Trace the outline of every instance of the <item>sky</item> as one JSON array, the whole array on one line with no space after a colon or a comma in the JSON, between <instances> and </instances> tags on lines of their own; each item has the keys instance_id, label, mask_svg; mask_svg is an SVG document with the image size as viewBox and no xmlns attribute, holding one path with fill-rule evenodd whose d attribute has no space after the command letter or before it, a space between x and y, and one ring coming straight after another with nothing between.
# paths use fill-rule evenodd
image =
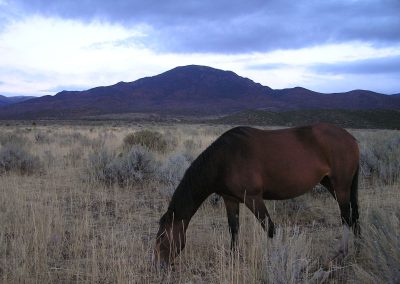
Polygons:
<instances>
[{"instance_id":1,"label":"sky","mask_svg":"<svg viewBox=\"0 0 400 284\"><path fill-rule=\"evenodd\" d=\"M238 74L275 89L288 88L298 86L321 92L341 92L356 89L366 89L387 94L400 93L400 0L307 0L292 1L288 0L174 0L153 0L139 1L117 0L110 1L100 0L0 0L0 94L9 96L22 95L44 96L53 95L62 90L82 90L98 86L115 84L120 81L132 81L147 76L153 76L178 66L195 64L233 71Z\"/></svg>"}]
</instances>

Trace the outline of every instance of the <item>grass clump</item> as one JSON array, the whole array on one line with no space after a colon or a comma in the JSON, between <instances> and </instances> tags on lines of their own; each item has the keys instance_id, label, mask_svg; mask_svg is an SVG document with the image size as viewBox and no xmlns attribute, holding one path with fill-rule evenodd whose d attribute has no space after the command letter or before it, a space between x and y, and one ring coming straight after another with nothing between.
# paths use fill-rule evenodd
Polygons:
<instances>
[{"instance_id":1,"label":"grass clump","mask_svg":"<svg viewBox=\"0 0 400 284\"><path fill-rule=\"evenodd\" d=\"M168 144L166 140L161 133L156 131L144 130L140 130L140 131L133 133L128 134L123 141L123 145L124 149L129 149L134 146L140 146L145 147L151 151L155 151L161 153L165 153L168 148Z\"/></svg>"},{"instance_id":2,"label":"grass clump","mask_svg":"<svg viewBox=\"0 0 400 284\"><path fill-rule=\"evenodd\" d=\"M279 228L273 240L268 240L268 244L263 259L263 283L303 283L309 281L311 276L308 272L315 269L315 261L313 261L312 246L312 242L308 234L300 231L299 227L296 226L292 228L288 227L283 230Z\"/></svg>"}]
</instances>

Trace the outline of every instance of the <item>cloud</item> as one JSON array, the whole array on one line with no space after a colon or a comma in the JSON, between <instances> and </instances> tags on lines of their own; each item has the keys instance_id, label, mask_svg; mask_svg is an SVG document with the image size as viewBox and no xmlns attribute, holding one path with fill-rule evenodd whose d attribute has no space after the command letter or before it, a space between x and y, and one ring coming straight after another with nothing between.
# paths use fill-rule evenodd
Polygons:
<instances>
[{"instance_id":1,"label":"cloud","mask_svg":"<svg viewBox=\"0 0 400 284\"><path fill-rule=\"evenodd\" d=\"M32 94L37 95L54 94L51 90L58 85L71 85L91 87L101 84L109 84L123 80L139 77L146 68L142 68L142 64L148 56L148 52L132 42L128 48L119 43L127 39L133 42L135 37L139 38L144 35L140 27L127 29L120 25L107 23L93 22L85 24L79 21L33 16L10 22L0 35L0 80L6 82L0 87L1 92L20 94ZM141 67L138 71L134 69L134 63ZM147 68L151 68L151 62Z\"/></svg>"},{"instance_id":2,"label":"cloud","mask_svg":"<svg viewBox=\"0 0 400 284\"><path fill-rule=\"evenodd\" d=\"M338 62L334 64L318 64L311 67L317 72L332 74L384 74L388 75L392 74L396 74L400 77L400 55L395 55L397 56L392 56L380 58L370 58L366 59L347 62Z\"/></svg>"},{"instance_id":3,"label":"cloud","mask_svg":"<svg viewBox=\"0 0 400 284\"><path fill-rule=\"evenodd\" d=\"M398 93L398 79L394 64L384 58L396 59L400 50L400 2L396 0L378 0L357 1L351 0L305 1L223 0L219 1L169 0L162 1L94 0L75 1L63 0L54 1L36 0L0 0L0 80L4 82L0 87L0 92L41 95L53 94L62 88L85 89L100 85L108 85L121 81L132 81L141 77L154 75L180 65L194 64L207 65L237 73L274 88L302 86L316 90L332 92L354 88L370 88L378 91L391 89ZM374 72L386 75L382 80L374 80Z\"/></svg>"},{"instance_id":4,"label":"cloud","mask_svg":"<svg viewBox=\"0 0 400 284\"><path fill-rule=\"evenodd\" d=\"M142 42L160 52L182 52L235 53L262 52L278 49L298 48L349 41L359 41L368 42L378 45L387 45L400 42L400 2L396 0L387 0L351 1L347 0L327 1L291 1L287 0L275 1L251 0L247 1L231 0L212 1L208 0L201 1L189 0L141 1L119 0L114 1L102 0L93 0L79 1L61 0L57 1L37 0L26 1L16 0L15 4L23 13L39 14L52 17L57 16L68 19L76 19L89 22L95 19L108 22L121 24L125 26L147 25L151 34Z\"/></svg>"}]
</instances>

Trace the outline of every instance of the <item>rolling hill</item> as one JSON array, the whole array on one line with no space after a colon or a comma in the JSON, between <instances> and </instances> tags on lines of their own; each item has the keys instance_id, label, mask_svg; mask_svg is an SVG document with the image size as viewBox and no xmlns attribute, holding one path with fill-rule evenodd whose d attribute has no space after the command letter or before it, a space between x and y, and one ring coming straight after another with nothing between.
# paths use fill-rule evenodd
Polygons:
<instances>
[{"instance_id":1,"label":"rolling hill","mask_svg":"<svg viewBox=\"0 0 400 284\"><path fill-rule=\"evenodd\" d=\"M248 110L232 114L216 119L210 120L209 123L239 125L267 125L294 126L307 125L321 122L332 123L347 128L391 129L400 129L400 110L371 110L354 110L332 109L316 109L312 110L301 110L278 112L255 110Z\"/></svg>"},{"instance_id":2,"label":"rolling hill","mask_svg":"<svg viewBox=\"0 0 400 284\"><path fill-rule=\"evenodd\" d=\"M0 96L0 107L13 104L24 101L34 98L36 98L37 97L29 96L19 96L9 97L1 95Z\"/></svg>"},{"instance_id":3,"label":"rolling hill","mask_svg":"<svg viewBox=\"0 0 400 284\"><path fill-rule=\"evenodd\" d=\"M143 78L132 82L120 82L114 85L98 87L83 91L63 91L53 96L45 96L6 106L0 107L0 119L67 119L108 114L137 113L153 112L157 113L201 115L208 114L227 114L250 109L259 109L273 111L285 111L307 109L400 109L400 97L387 95L361 90L356 90L345 93L329 94L323 94L299 87L287 89L275 90L238 75L233 72L220 70L205 66L190 65L176 68L155 76Z\"/></svg>"}]
</instances>

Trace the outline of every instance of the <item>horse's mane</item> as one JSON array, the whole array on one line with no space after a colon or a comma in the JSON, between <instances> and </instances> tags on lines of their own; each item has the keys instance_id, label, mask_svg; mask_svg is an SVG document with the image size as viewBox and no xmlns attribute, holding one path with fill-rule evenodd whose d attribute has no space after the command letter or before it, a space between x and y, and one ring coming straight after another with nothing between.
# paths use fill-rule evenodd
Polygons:
<instances>
[{"instance_id":1,"label":"horse's mane","mask_svg":"<svg viewBox=\"0 0 400 284\"><path fill-rule=\"evenodd\" d=\"M190 205L197 203L199 199L203 200L209 195L210 187L217 171L217 159L216 150L221 148L220 139L217 139L200 154L192 163L186 171L181 181L177 187L173 195L170 203L168 207L168 211L176 212L177 209L181 211L191 207Z\"/></svg>"}]
</instances>

